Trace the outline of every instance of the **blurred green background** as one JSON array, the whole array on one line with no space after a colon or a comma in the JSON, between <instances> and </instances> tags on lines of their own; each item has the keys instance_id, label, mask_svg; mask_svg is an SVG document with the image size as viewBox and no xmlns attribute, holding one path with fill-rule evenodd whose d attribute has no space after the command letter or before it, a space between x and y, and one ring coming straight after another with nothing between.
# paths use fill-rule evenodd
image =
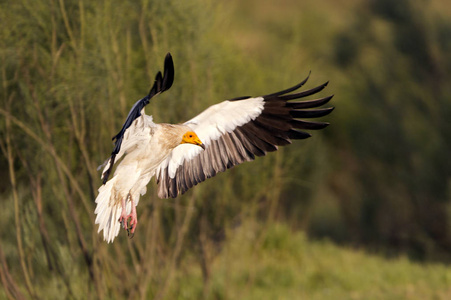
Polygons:
<instances>
[{"instance_id":1,"label":"blurred green background","mask_svg":"<svg viewBox=\"0 0 451 300\"><path fill-rule=\"evenodd\" d=\"M451 158L451 8L447 0L251 0L247 1L177 0L108 1L58 0L41 1L19 0L0 2L0 67L1 71L0 100L0 235L0 299L449 299L451 295ZM328 128L264 158L236 167L203 183L177 199L157 199L154 180L138 206L139 223L135 237L130 240L123 231L112 245L104 243L94 224L94 201L101 182L96 169L112 151L111 137L118 132L132 104L146 94L168 51L173 54L176 76L172 90L152 100L146 110L158 122L184 122L215 102L238 96L267 94L296 84L312 72L307 88L331 80L323 95L336 94L331 103L337 110L323 119L332 123Z\"/></svg>"}]
</instances>

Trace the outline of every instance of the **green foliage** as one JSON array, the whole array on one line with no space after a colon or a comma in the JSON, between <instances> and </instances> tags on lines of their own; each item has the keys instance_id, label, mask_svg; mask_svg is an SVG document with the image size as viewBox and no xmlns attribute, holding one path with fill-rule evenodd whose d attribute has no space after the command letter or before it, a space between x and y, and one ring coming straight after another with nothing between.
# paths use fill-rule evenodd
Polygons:
<instances>
[{"instance_id":1,"label":"green foliage","mask_svg":"<svg viewBox=\"0 0 451 300\"><path fill-rule=\"evenodd\" d=\"M261 225L250 222L242 224L238 229L228 231L228 238L220 253L212 262L212 276L207 284L207 292L203 294L205 299L354 299L445 299L450 296L449 286L451 278L451 269L438 264L422 265L410 261L404 257L388 260L376 255L370 255L360 250L340 248L328 241L309 242L305 235L300 232L294 233L285 225L274 223L262 230ZM199 299L201 294L201 277L199 267L188 258L181 264L180 287L174 290L169 299Z\"/></svg>"},{"instance_id":2,"label":"green foliage","mask_svg":"<svg viewBox=\"0 0 451 300\"><path fill-rule=\"evenodd\" d=\"M404 257L388 260L351 249L340 249L328 242L309 242L302 231L314 238L328 238L346 245L357 245L398 258L399 253L418 259L448 262L451 245L450 225L451 162L448 158L451 147L451 77L451 23L445 0L414 1L332 1L239 1L217 2L206 0L175 1L100 1L66 0L40 1L19 0L0 3L0 70L0 176L0 204L0 252L2 288L0 298L149 299L199 299L388 298L449 298L449 268L438 264L419 265ZM152 101L146 109L159 122L183 122L210 105L231 97L264 94L295 84L312 71L308 87L330 80L329 92L337 95L332 101L337 110L326 118L333 125L311 138L210 179L176 200L158 200L153 182L137 208L140 221L136 236L129 241L123 231L113 245L104 244L94 225L94 202L100 182L96 169L112 150L111 137L118 131L132 103L147 93L167 51L173 54L176 67L175 83L171 90Z\"/></svg>"},{"instance_id":3,"label":"green foliage","mask_svg":"<svg viewBox=\"0 0 451 300\"><path fill-rule=\"evenodd\" d=\"M431 258L451 246L447 209L450 198L449 189L450 161L446 158L451 147L449 126L450 106L449 69L449 50L437 36L437 31L449 30L451 24L444 22L440 13L416 5L410 0L394 2L386 1L374 1L370 3L366 12L355 18L347 30L337 36L335 61L351 74L358 75L342 81L350 96L343 100L344 110L349 109L347 114L337 114L340 118L338 126L332 129L351 133L341 137L338 143L351 149L352 153L346 160L351 159L353 170L348 171L351 178L337 183L344 194L351 196L353 205L345 205L349 223L362 229L354 232L350 238L357 242L372 243L396 248L407 249L415 258ZM358 210L354 214L348 210Z\"/></svg>"}]
</instances>

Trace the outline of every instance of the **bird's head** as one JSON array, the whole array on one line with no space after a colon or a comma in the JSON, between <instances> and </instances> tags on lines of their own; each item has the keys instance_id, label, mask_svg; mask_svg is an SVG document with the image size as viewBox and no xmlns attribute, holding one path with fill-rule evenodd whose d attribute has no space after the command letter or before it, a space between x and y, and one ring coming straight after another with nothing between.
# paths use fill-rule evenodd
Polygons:
<instances>
[{"instance_id":1,"label":"bird's head","mask_svg":"<svg viewBox=\"0 0 451 300\"><path fill-rule=\"evenodd\" d=\"M205 150L205 146L201 141L195 132L191 131L188 131L183 135L181 144L188 143L188 144L192 144L200 146L201 148Z\"/></svg>"}]
</instances>

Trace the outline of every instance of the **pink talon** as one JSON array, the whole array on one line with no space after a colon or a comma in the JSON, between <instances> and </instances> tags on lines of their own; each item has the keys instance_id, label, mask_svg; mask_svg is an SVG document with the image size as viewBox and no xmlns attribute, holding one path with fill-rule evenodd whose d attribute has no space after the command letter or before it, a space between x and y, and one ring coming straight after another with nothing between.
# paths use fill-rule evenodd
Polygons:
<instances>
[{"instance_id":1,"label":"pink talon","mask_svg":"<svg viewBox=\"0 0 451 300\"><path fill-rule=\"evenodd\" d=\"M123 228L127 230L129 236L131 235L130 239L131 238L132 238L138 222L137 217L136 207L135 207L133 199L129 193L131 204L131 213L127 215L126 214L126 206L125 201L126 199L124 198L121 203L122 205L122 210L120 218L118 220L121 224Z\"/></svg>"},{"instance_id":2,"label":"pink talon","mask_svg":"<svg viewBox=\"0 0 451 300\"><path fill-rule=\"evenodd\" d=\"M132 200L132 210L130 214L126 216L127 220L130 218L130 220L128 224L130 226L126 229L129 230L129 236L131 233L133 237L133 235L135 230L138 222L137 217L136 209Z\"/></svg>"}]
</instances>

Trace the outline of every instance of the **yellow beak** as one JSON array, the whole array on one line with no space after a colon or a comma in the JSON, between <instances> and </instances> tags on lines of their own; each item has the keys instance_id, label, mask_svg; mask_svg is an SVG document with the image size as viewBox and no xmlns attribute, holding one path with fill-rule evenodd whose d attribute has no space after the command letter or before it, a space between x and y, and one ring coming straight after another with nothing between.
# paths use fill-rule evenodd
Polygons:
<instances>
[{"instance_id":1,"label":"yellow beak","mask_svg":"<svg viewBox=\"0 0 451 300\"><path fill-rule=\"evenodd\" d=\"M205 150L205 146L201 141L199 138L195 138L194 141L193 145L194 144L199 146L204 150Z\"/></svg>"}]
</instances>

